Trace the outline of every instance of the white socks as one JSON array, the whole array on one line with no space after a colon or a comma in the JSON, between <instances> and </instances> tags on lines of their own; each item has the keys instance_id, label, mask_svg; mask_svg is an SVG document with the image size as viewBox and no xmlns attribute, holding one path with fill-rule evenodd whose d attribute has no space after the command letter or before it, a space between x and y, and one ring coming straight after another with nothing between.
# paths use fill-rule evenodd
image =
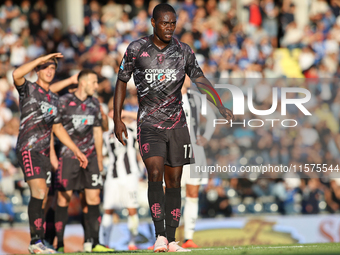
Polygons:
<instances>
[{"instance_id":1,"label":"white socks","mask_svg":"<svg viewBox=\"0 0 340 255\"><path fill-rule=\"evenodd\" d=\"M129 245L134 244L135 244L135 238L138 234L138 230L139 220L138 214L134 214L136 215L128 216L127 222L129 231L130 231L130 241Z\"/></svg>"},{"instance_id":2,"label":"white socks","mask_svg":"<svg viewBox=\"0 0 340 255\"><path fill-rule=\"evenodd\" d=\"M185 203L183 216L184 222L184 239L186 240L193 239L194 232L197 218L198 218L198 198L185 197Z\"/></svg>"},{"instance_id":3,"label":"white socks","mask_svg":"<svg viewBox=\"0 0 340 255\"><path fill-rule=\"evenodd\" d=\"M111 214L104 214L102 218L101 227L102 228L103 244L109 247L110 247L109 242L110 244L110 236L113 226L113 221L112 223L113 218ZM138 214L136 214L132 216L128 216L127 221L128 228L130 232L130 241L129 245L134 244L135 244L135 238L138 234L139 219Z\"/></svg>"},{"instance_id":4,"label":"white socks","mask_svg":"<svg viewBox=\"0 0 340 255\"><path fill-rule=\"evenodd\" d=\"M103 244L109 247L110 237L111 232L113 225L112 219L112 215L110 214L104 214L102 218L101 227L102 227L103 235Z\"/></svg>"}]
</instances>

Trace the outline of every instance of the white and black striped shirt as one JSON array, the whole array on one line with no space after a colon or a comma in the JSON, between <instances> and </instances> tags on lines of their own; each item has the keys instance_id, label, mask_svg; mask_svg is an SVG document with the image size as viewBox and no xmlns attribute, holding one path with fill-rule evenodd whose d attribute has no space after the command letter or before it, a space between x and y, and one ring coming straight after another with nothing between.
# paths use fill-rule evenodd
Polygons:
<instances>
[{"instance_id":1,"label":"white and black striped shirt","mask_svg":"<svg viewBox=\"0 0 340 255\"><path fill-rule=\"evenodd\" d=\"M136 122L133 122L127 125L126 126L128 134L128 138L126 139L123 133L123 138L126 144L125 146L119 142L115 135L113 125L111 121L109 131L103 133L104 143L107 149L107 153L109 158L109 166L106 173L107 178L119 178L125 176L129 174L134 174L139 176L141 174L138 166L137 159L137 152L136 145L137 135L136 126Z\"/></svg>"}]
</instances>

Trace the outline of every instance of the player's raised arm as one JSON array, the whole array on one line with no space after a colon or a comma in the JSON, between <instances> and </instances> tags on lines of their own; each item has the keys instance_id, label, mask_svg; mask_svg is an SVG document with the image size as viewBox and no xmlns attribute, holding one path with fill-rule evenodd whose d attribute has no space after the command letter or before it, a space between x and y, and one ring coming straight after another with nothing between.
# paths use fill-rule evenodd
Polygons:
<instances>
[{"instance_id":1,"label":"player's raised arm","mask_svg":"<svg viewBox=\"0 0 340 255\"><path fill-rule=\"evenodd\" d=\"M20 86L24 84L25 83L25 79L24 76L40 65L41 65L50 60L52 61L53 59L57 58L61 58L64 56L60 53L55 53L40 57L19 67L14 70L12 75L13 75L14 84L17 86Z\"/></svg>"},{"instance_id":2,"label":"player's raised arm","mask_svg":"<svg viewBox=\"0 0 340 255\"><path fill-rule=\"evenodd\" d=\"M57 82L50 85L50 89L53 93L57 93L63 89L73 84L77 84L78 82L78 73L68 78Z\"/></svg>"},{"instance_id":3,"label":"player's raised arm","mask_svg":"<svg viewBox=\"0 0 340 255\"><path fill-rule=\"evenodd\" d=\"M122 81L118 79L116 85L114 100L114 124L115 134L118 140L124 145L125 145L125 143L123 139L123 132L124 132L126 139L128 136L126 128L126 127L122 120L121 114L124 100L125 100L127 83Z\"/></svg>"},{"instance_id":4,"label":"player's raised arm","mask_svg":"<svg viewBox=\"0 0 340 255\"><path fill-rule=\"evenodd\" d=\"M58 123L53 125L53 131L54 133L64 145L65 145L72 151L79 161L82 168L86 168L88 163L88 161L85 155L83 154L72 140L65 129L61 123Z\"/></svg>"},{"instance_id":5,"label":"player's raised arm","mask_svg":"<svg viewBox=\"0 0 340 255\"><path fill-rule=\"evenodd\" d=\"M196 85L201 93L207 95L207 99L211 102L218 108L220 113L225 119L229 121L234 119L234 115L233 115L232 111L225 107L224 106L218 94L209 81L204 75L200 77L193 80Z\"/></svg>"}]
</instances>

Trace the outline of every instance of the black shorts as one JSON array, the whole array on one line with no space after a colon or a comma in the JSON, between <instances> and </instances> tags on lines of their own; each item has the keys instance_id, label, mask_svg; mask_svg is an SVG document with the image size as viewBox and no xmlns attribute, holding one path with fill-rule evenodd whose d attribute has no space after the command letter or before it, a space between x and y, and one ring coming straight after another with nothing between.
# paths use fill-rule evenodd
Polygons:
<instances>
[{"instance_id":1,"label":"black shorts","mask_svg":"<svg viewBox=\"0 0 340 255\"><path fill-rule=\"evenodd\" d=\"M24 178L26 182L30 180L35 179L42 178L46 180L46 183L49 188L51 185L51 165L49 157L47 157L40 153L36 151L24 151L17 152L17 154L18 160L24 175Z\"/></svg>"},{"instance_id":2,"label":"black shorts","mask_svg":"<svg viewBox=\"0 0 340 255\"><path fill-rule=\"evenodd\" d=\"M70 158L64 157L59 158L59 163L58 168L56 172L55 180L56 188L61 191L75 190L90 189L101 189L103 185L103 181L99 169L98 164L97 157L88 158L88 165L86 169L81 168L78 160Z\"/></svg>"},{"instance_id":3,"label":"black shorts","mask_svg":"<svg viewBox=\"0 0 340 255\"><path fill-rule=\"evenodd\" d=\"M48 196L53 196L55 195L56 187L55 174L56 176L55 170L52 169L51 174L52 172L51 186L49 188ZM62 144L59 139L55 136L54 137L54 148L57 158L59 158L60 157L61 147Z\"/></svg>"},{"instance_id":4,"label":"black shorts","mask_svg":"<svg viewBox=\"0 0 340 255\"><path fill-rule=\"evenodd\" d=\"M139 130L137 140L138 138L140 152L143 159L144 160L150 157L157 156L162 156L164 159L164 164L173 167L182 166L188 164L194 163L194 157L190 140L190 136L187 127L172 129L161 129L154 127L141 127Z\"/></svg>"}]
</instances>

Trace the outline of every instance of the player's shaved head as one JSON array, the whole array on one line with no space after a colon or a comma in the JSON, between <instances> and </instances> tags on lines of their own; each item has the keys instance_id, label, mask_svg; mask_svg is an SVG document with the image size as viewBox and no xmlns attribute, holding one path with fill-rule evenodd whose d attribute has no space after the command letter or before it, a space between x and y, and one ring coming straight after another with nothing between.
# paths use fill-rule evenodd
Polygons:
<instances>
[{"instance_id":1,"label":"player's shaved head","mask_svg":"<svg viewBox=\"0 0 340 255\"><path fill-rule=\"evenodd\" d=\"M160 16L161 18L162 13L169 12L171 12L175 14L176 16L176 13L174 9L171 5L165 3L159 4L154 8L152 17L153 17L156 22Z\"/></svg>"},{"instance_id":2,"label":"player's shaved head","mask_svg":"<svg viewBox=\"0 0 340 255\"><path fill-rule=\"evenodd\" d=\"M98 74L94 71L90 69L84 69L79 73L78 78L78 82L83 79L86 79L87 78L89 74L93 74L97 75Z\"/></svg>"}]
</instances>

